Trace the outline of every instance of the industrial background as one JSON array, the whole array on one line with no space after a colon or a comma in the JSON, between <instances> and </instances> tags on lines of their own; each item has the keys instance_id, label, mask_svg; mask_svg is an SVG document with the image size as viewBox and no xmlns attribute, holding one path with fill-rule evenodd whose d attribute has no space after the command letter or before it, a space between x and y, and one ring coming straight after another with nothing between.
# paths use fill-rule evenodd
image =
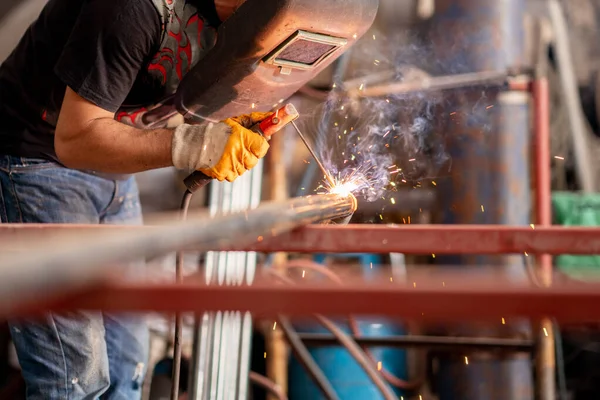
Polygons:
<instances>
[{"instance_id":1,"label":"industrial background","mask_svg":"<svg viewBox=\"0 0 600 400\"><path fill-rule=\"evenodd\" d=\"M187 221L178 221L185 176L172 168L137 175L148 227L125 229L83 226L1 226L0 314L4 319L50 309L63 310L79 307L151 312L151 360L144 388L144 399L429 399L452 400L600 399L600 299L600 287L594 283L600 269L600 94L600 0L378 0L364 0L364 7L377 12L373 23L338 9L340 22L366 31L349 50L275 107L293 104L301 116L271 140L271 150L263 164L234 183L213 183L195 192ZM0 3L0 59L5 59L46 2L39 0ZM0 333L0 399L24 399L24 387L7 326ZM149 279L137 285L125 285L103 267L139 257L148 259ZM48 245L46 255L21 252L28 241L50 241L78 240L77 249L65 254ZM39 282L35 276L46 268L58 268L53 282ZM314 0L314 14L337 12ZM80 267L90 274L72 280L70 273Z\"/></svg>"}]
</instances>

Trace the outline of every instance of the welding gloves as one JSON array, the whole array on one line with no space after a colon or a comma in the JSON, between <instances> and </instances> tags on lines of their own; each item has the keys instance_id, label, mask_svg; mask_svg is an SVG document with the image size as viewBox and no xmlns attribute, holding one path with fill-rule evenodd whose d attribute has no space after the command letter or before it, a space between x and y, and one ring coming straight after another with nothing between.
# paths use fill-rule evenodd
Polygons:
<instances>
[{"instance_id":1,"label":"welding gloves","mask_svg":"<svg viewBox=\"0 0 600 400\"><path fill-rule=\"evenodd\" d=\"M268 117L273 113L254 113L231 118L216 124L211 123L198 125L183 124L175 129L172 142L172 158L174 166L179 169L191 171L197 170L212 178L222 181L226 180L231 182L256 165L260 159L265 156L269 148L267 140L261 135L251 131L250 127Z\"/></svg>"}]
</instances>

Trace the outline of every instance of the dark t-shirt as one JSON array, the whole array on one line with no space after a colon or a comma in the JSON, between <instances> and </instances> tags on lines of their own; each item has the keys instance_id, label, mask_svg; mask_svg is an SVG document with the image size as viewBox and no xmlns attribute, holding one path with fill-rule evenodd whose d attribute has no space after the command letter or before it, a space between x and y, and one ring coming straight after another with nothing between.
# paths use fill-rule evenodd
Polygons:
<instances>
[{"instance_id":1,"label":"dark t-shirt","mask_svg":"<svg viewBox=\"0 0 600 400\"><path fill-rule=\"evenodd\" d=\"M158 103L174 91L166 76L165 62L169 62L180 76L182 72L174 66L179 60L169 58L172 51L161 47L164 43L163 18L151 0L49 0L38 20L31 25L14 51L0 67L0 154L56 160L54 148L54 132L67 85L82 97L108 111L115 112L122 108L130 111ZM187 21L179 21L183 27L196 23L198 35L175 35L179 41L189 39L199 41L205 20L198 18L197 6L192 13L186 8ZM195 0L200 3L210 3L207 13L214 13L214 3L209 0Z\"/></svg>"}]
</instances>

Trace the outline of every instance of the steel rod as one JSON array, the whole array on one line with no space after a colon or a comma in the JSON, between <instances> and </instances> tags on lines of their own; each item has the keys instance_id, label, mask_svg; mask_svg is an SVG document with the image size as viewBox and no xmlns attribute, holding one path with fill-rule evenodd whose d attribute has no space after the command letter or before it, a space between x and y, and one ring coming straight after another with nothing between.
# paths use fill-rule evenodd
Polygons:
<instances>
[{"instance_id":1,"label":"steel rod","mask_svg":"<svg viewBox=\"0 0 600 400\"><path fill-rule=\"evenodd\" d=\"M350 225L345 226L327 225L306 226L275 237L265 237L257 243L256 238L249 244L233 243L233 240L221 242L195 244L187 244L190 250L203 250L207 248L218 251L246 251L275 252L279 251L309 253L309 252L332 253L341 252L427 254L545 254L600 254L600 228L551 226L459 225ZM74 235L85 237L102 231L107 235L123 234L126 230L133 233L156 229L155 227L115 227L96 225L11 224L0 224L0 242L13 249L20 248L24 251L30 251L30 240L35 239L41 241L70 232ZM7 254L2 248L3 256Z\"/></svg>"},{"instance_id":2,"label":"steel rod","mask_svg":"<svg viewBox=\"0 0 600 400\"><path fill-rule=\"evenodd\" d=\"M535 79L532 86L532 91L535 110L535 117L534 122L536 187L535 200L536 222L539 226L545 227L552 225L552 214L551 207L552 195L551 188L550 121L550 92L548 79L540 76ZM556 364L555 355L554 328L552 322L549 318L543 318L537 327L537 334L539 341L539 354L536 365L538 377L537 384L537 390L541 400L552 399L556 397L555 378ZM552 258L551 254L540 254L538 258L538 276L542 285L548 287L552 285L553 271Z\"/></svg>"},{"instance_id":3,"label":"steel rod","mask_svg":"<svg viewBox=\"0 0 600 400\"><path fill-rule=\"evenodd\" d=\"M432 273L430 278L417 281L415 285L400 286L386 281L377 283L350 283L343 286L332 283L326 283L297 286L280 286L271 280L258 280L253 286L233 287L208 286L196 283L139 285L113 284L51 300L47 299L29 303L12 303L2 304L0 316L7 318L45 312L49 310L60 311L78 309L101 310L109 312L175 312L180 311L199 312L223 310L251 311L255 317L273 318L282 313L290 316L309 315L317 313L332 315L389 315L409 319L439 322L464 320L509 321L519 317L538 318L554 318L559 322L591 322L600 320L600 308L588 305L600 303L600 285L575 284L561 287L541 288L518 286L471 277L467 274L455 281L443 281Z\"/></svg>"},{"instance_id":4,"label":"steel rod","mask_svg":"<svg viewBox=\"0 0 600 400\"><path fill-rule=\"evenodd\" d=\"M402 348L415 347L421 347L430 349L456 351L461 351L469 349L496 351L525 352L533 352L534 344L533 340L486 338L462 337L432 336L422 336L410 335L408 336L374 337L358 337L354 336L352 339L362 346L375 347L398 347ZM339 342L333 335L308 333L301 333L297 336L308 346L340 346Z\"/></svg>"},{"instance_id":5,"label":"steel rod","mask_svg":"<svg viewBox=\"0 0 600 400\"><path fill-rule=\"evenodd\" d=\"M180 221L172 218L157 229L142 230L98 231L79 236L75 232L35 242L34 251L3 254L0 260L0 309L22 299L41 297L70 288L76 288L104 278L109 272L119 271L114 264L153 257L193 245L197 251L206 251L221 247L233 247L238 244L243 246L286 232L302 225L344 217L355 211L356 199L350 196L328 194L302 197L287 201L266 203L254 210L210 218L206 213L190 213L186 221Z\"/></svg>"},{"instance_id":6,"label":"steel rod","mask_svg":"<svg viewBox=\"0 0 600 400\"><path fill-rule=\"evenodd\" d=\"M391 82L361 89L352 88L347 92L349 96L372 97L378 97L415 92L426 91L444 90L479 85L487 85L489 84L502 85L506 84L508 77L507 72L490 71L433 77L427 77L419 80L402 82Z\"/></svg>"}]
</instances>

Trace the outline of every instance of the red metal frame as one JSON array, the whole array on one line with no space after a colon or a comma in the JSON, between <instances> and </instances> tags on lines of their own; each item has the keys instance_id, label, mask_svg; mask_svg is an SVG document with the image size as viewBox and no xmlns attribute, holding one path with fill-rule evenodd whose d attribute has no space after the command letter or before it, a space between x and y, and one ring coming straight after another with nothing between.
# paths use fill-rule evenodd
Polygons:
<instances>
[{"instance_id":1,"label":"red metal frame","mask_svg":"<svg viewBox=\"0 0 600 400\"><path fill-rule=\"evenodd\" d=\"M251 246L233 247L220 247L213 250L230 251L287 252L310 253L380 253L431 254L555 254L600 254L600 228L548 226L462 225L400 225L396 226L382 225L320 225L306 227L271 238L265 238ZM5 237L27 237L32 234L38 234L44 237L67 231L84 233L99 229L121 231L125 229L145 230L150 227L114 227L91 225L5 224L0 226L0 241Z\"/></svg>"},{"instance_id":2,"label":"red metal frame","mask_svg":"<svg viewBox=\"0 0 600 400\"><path fill-rule=\"evenodd\" d=\"M305 286L279 286L272 283L259 282L251 287L210 287L193 283L137 286L107 285L76 294L64 294L62 299L39 301L15 308L11 305L0 305L0 313L7 315L37 312L50 309L63 310L70 308L172 312L240 309L266 315L284 314L389 314L416 319L480 319L522 316L538 318L551 316L564 321L587 321L600 319L600 308L589 306L600 301L600 286L583 286L539 289L498 284L489 285L465 276L458 284L446 285L437 276L426 279L415 286L404 287L388 284L369 285L361 284ZM539 78L527 88L533 93L535 113L536 227L478 226L311 226L276 238L263 240L249 248L214 250L238 250L306 252L356 252L434 254L470 253L474 254L533 253L542 254L540 265L544 284L549 285L552 273L550 254L600 254L600 228L567 228L551 226L548 81ZM0 225L0 240L31 234L32 229L42 236L62 230L116 229L109 227L34 225ZM119 227L118 229L152 229Z\"/></svg>"},{"instance_id":3,"label":"red metal frame","mask_svg":"<svg viewBox=\"0 0 600 400\"><path fill-rule=\"evenodd\" d=\"M100 309L112 312L131 311L172 313L178 311L190 311L247 310L257 317L273 317L278 314L295 315L311 315L317 313L332 315L391 315L413 320L438 321L478 320L497 321L526 317L533 318L552 317L562 322L600 321L600 308L591 306L600 302L600 285L577 285L544 289L525 286L500 285L464 276L463 282L446 282L432 278L404 286L382 281L378 284L352 283L341 286L333 284L279 285L272 281L259 281L251 286L236 287L226 286L209 286L191 283L160 285L108 285L58 299L42 301L38 300L29 304L2 310L5 316L28 315L48 309L59 311L70 310L75 305L81 309Z\"/></svg>"}]
</instances>

